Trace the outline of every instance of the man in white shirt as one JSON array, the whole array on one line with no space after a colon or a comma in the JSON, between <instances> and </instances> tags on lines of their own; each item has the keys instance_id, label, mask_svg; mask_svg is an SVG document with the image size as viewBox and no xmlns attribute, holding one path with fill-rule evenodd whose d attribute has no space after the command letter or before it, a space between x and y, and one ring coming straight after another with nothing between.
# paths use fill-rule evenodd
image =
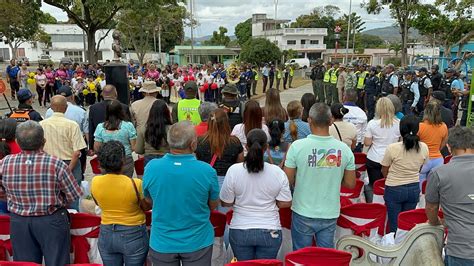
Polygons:
<instances>
[{"instance_id":1,"label":"man in white shirt","mask_svg":"<svg viewBox=\"0 0 474 266\"><path fill-rule=\"evenodd\" d=\"M389 64L386 66L385 73L385 78L382 82L382 88L381 90L384 95L392 94L397 95L399 88L398 82L398 77L395 72L395 67L393 64Z\"/></svg>"},{"instance_id":2,"label":"man in white shirt","mask_svg":"<svg viewBox=\"0 0 474 266\"><path fill-rule=\"evenodd\" d=\"M344 117L343 120L350 123L354 124L357 130L357 145L353 152L362 152L364 138L367 125L367 116L365 112L361 108L356 105L357 97L357 92L353 89L345 91L344 98L344 107L350 110Z\"/></svg>"}]
</instances>

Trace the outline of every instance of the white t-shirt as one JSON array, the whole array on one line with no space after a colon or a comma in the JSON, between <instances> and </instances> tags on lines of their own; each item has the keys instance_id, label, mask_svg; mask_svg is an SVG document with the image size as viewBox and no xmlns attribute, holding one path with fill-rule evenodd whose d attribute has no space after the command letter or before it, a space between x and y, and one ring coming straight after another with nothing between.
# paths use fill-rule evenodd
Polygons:
<instances>
[{"instance_id":1,"label":"white t-shirt","mask_svg":"<svg viewBox=\"0 0 474 266\"><path fill-rule=\"evenodd\" d=\"M391 144L399 141L400 137L399 124L400 120L395 119L392 127L388 128L381 128L380 125L381 119L374 119L368 122L367 129L365 136L367 138L372 138L372 143L367 154L367 158L375 162L380 163L383 159L385 152L386 148Z\"/></svg>"},{"instance_id":2,"label":"white t-shirt","mask_svg":"<svg viewBox=\"0 0 474 266\"><path fill-rule=\"evenodd\" d=\"M280 230L281 226L276 201L280 201L287 202L292 200L289 184L286 174L278 166L267 163L264 163L264 169L258 173L249 173L242 162L229 167L220 192L220 198L223 202L230 203L234 203L233 208L233 217L230 226L231 229L259 229Z\"/></svg>"},{"instance_id":3,"label":"white t-shirt","mask_svg":"<svg viewBox=\"0 0 474 266\"><path fill-rule=\"evenodd\" d=\"M236 136L240 141L244 149L244 155L248 154L247 153L246 145L247 143L247 138L245 134L245 125L242 123L240 124L235 125L231 133L231 135ZM271 137L269 133L269 130L266 124L262 123L262 130L266 133L267 137L267 141L268 143L271 139Z\"/></svg>"},{"instance_id":4,"label":"white t-shirt","mask_svg":"<svg viewBox=\"0 0 474 266\"><path fill-rule=\"evenodd\" d=\"M351 123L356 127L357 133L357 143L362 143L364 142L364 138L367 126L367 116L366 114L360 107L351 105L345 105L343 106L349 110L349 112L343 116L343 121Z\"/></svg>"}]
</instances>

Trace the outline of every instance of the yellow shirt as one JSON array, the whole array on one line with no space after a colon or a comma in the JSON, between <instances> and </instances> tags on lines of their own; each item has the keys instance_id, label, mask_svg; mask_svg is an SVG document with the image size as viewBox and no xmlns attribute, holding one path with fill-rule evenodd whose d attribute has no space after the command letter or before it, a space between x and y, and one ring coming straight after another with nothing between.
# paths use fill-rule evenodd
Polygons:
<instances>
[{"instance_id":1,"label":"yellow shirt","mask_svg":"<svg viewBox=\"0 0 474 266\"><path fill-rule=\"evenodd\" d=\"M79 151L87 147L85 141L78 125L75 121L65 118L63 113L54 112L52 116L40 122L40 124L44 131L44 137L46 141L44 148L45 152L62 160L71 160L73 155L74 151Z\"/></svg>"},{"instance_id":2,"label":"yellow shirt","mask_svg":"<svg viewBox=\"0 0 474 266\"><path fill-rule=\"evenodd\" d=\"M92 181L91 186L91 193L102 211L101 222L103 224L116 224L130 226L141 225L145 223L145 215L139 206L134 188L130 178L124 175L110 174L99 176L95 176ZM143 198L142 184L142 180L134 178L134 181L141 197Z\"/></svg>"}]
</instances>

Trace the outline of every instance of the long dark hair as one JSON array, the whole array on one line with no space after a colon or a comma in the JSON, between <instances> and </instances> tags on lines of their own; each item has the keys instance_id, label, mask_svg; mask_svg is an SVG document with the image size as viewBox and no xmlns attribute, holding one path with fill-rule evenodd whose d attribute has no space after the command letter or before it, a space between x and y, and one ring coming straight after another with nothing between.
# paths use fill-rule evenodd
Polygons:
<instances>
[{"instance_id":1,"label":"long dark hair","mask_svg":"<svg viewBox=\"0 0 474 266\"><path fill-rule=\"evenodd\" d=\"M104 127L107 130L119 130L121 122L126 119L125 118L125 114L121 103L117 100L113 100L107 105L106 110L106 116L105 120Z\"/></svg>"},{"instance_id":2,"label":"long dark hair","mask_svg":"<svg viewBox=\"0 0 474 266\"><path fill-rule=\"evenodd\" d=\"M270 123L268 124L270 133L271 139L269 143L270 147L274 148L275 147L279 146L281 143L281 139L285 129L285 125L283 121L279 120L274 120Z\"/></svg>"},{"instance_id":3,"label":"long dark hair","mask_svg":"<svg viewBox=\"0 0 474 266\"><path fill-rule=\"evenodd\" d=\"M223 109L217 109L211 113L208 122L208 130L204 136L202 141L208 141L211 149L211 153L221 158L223 154L225 149L229 144L234 143L241 143L235 136L231 136L231 131L227 114Z\"/></svg>"},{"instance_id":4,"label":"long dark hair","mask_svg":"<svg viewBox=\"0 0 474 266\"><path fill-rule=\"evenodd\" d=\"M153 104L150 110L148 119L146 123L145 136L145 141L150 144L153 148L157 150L162 146L163 140L166 141L167 137L166 130L166 126L171 125L171 117L169 109L166 103L162 100L156 100Z\"/></svg>"},{"instance_id":5,"label":"long dark hair","mask_svg":"<svg viewBox=\"0 0 474 266\"><path fill-rule=\"evenodd\" d=\"M247 169L248 173L257 173L263 170L264 166L264 153L267 147L267 137L265 133L262 129L252 129L247 135L247 140L248 152L245 158L244 164Z\"/></svg>"},{"instance_id":6,"label":"long dark hair","mask_svg":"<svg viewBox=\"0 0 474 266\"><path fill-rule=\"evenodd\" d=\"M403 138L403 143L406 151L408 151L412 149L414 149L418 152L420 148L419 141L420 143L420 139L417 134L419 130L419 119L413 115L406 115L408 116L404 116L400 122L400 131L401 135Z\"/></svg>"},{"instance_id":7,"label":"long dark hair","mask_svg":"<svg viewBox=\"0 0 474 266\"><path fill-rule=\"evenodd\" d=\"M257 101L253 100L249 100L245 105L243 122L245 127L245 132L246 136L252 129L257 129L255 128L261 129L262 125L263 113L259 103Z\"/></svg>"},{"instance_id":8,"label":"long dark hair","mask_svg":"<svg viewBox=\"0 0 474 266\"><path fill-rule=\"evenodd\" d=\"M335 103L331 105L331 112L334 119L338 120L342 120L345 114L347 114L349 111L350 110L346 108L340 103Z\"/></svg>"},{"instance_id":9,"label":"long dark hair","mask_svg":"<svg viewBox=\"0 0 474 266\"><path fill-rule=\"evenodd\" d=\"M1 120L0 121L0 159L2 159L6 156L10 154L10 150L9 145L5 142L9 140L6 136L5 134L7 130L6 131L7 125L6 126L7 122L10 119L3 119ZM15 121L12 119L14 122L16 127L16 121Z\"/></svg>"},{"instance_id":10,"label":"long dark hair","mask_svg":"<svg viewBox=\"0 0 474 266\"><path fill-rule=\"evenodd\" d=\"M303 121L307 122L308 117L309 115L309 111L311 108L316 102L315 96L311 93L306 93L302 96L301 101L301 103L303 107L303 111L302 118Z\"/></svg>"}]
</instances>

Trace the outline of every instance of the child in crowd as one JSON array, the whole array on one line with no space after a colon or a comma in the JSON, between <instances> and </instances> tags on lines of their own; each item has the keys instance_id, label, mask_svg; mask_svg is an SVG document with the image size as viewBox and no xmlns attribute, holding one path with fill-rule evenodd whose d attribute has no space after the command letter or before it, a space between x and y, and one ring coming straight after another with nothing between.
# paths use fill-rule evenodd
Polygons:
<instances>
[{"instance_id":1,"label":"child in crowd","mask_svg":"<svg viewBox=\"0 0 474 266\"><path fill-rule=\"evenodd\" d=\"M279 120L274 120L268 124L269 129L270 133L271 139L269 143L268 149L264 156L265 161L272 164L277 165L283 168L286 153L289 147L288 143L284 142L283 138L283 134L285 130L285 125L283 121Z\"/></svg>"}]
</instances>

